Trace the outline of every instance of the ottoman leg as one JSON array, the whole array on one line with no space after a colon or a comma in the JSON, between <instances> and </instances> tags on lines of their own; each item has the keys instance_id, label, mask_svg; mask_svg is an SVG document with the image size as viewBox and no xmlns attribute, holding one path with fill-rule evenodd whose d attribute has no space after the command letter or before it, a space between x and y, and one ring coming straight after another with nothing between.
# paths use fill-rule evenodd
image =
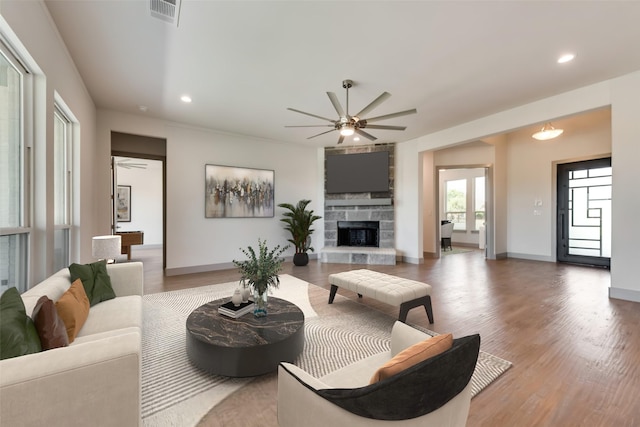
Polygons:
<instances>
[{"instance_id":1,"label":"ottoman leg","mask_svg":"<svg viewBox=\"0 0 640 427\"><path fill-rule=\"evenodd\" d=\"M329 298L328 303L328 304L332 304L334 300L338 288L339 287L335 285L331 285Z\"/></svg>"},{"instance_id":2,"label":"ottoman leg","mask_svg":"<svg viewBox=\"0 0 640 427\"><path fill-rule=\"evenodd\" d=\"M429 321L430 325L434 323L432 305L430 296L426 296L426 301L424 305Z\"/></svg>"},{"instance_id":3,"label":"ottoman leg","mask_svg":"<svg viewBox=\"0 0 640 427\"><path fill-rule=\"evenodd\" d=\"M429 295L409 301L405 302L400 305L400 309L399 316L398 320L404 323L406 323L407 314L410 309L420 306L424 306L427 314L428 319L430 324L434 324L433 315L431 301L431 297Z\"/></svg>"}]
</instances>

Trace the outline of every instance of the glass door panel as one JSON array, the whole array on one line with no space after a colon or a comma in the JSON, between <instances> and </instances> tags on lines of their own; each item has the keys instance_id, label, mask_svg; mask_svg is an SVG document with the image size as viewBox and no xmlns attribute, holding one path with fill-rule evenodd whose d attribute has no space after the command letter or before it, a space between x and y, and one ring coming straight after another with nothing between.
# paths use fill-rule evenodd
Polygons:
<instances>
[{"instance_id":1,"label":"glass door panel","mask_svg":"<svg viewBox=\"0 0 640 427\"><path fill-rule=\"evenodd\" d=\"M558 165L557 172L558 193L557 232L557 257L558 261L602 266L609 267L611 252L611 185L612 179L611 158L601 159Z\"/></svg>"}]
</instances>

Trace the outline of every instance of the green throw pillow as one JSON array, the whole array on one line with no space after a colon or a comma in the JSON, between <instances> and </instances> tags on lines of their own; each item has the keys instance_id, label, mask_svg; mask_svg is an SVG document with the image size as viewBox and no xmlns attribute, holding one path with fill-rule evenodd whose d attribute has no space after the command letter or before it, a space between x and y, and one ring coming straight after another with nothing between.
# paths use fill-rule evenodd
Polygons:
<instances>
[{"instance_id":1,"label":"green throw pillow","mask_svg":"<svg viewBox=\"0 0 640 427\"><path fill-rule=\"evenodd\" d=\"M16 288L12 287L5 291L0 298L0 360L40 352L41 350L41 343L36 329L32 320L26 313L24 304L20 295Z\"/></svg>"},{"instance_id":2,"label":"green throw pillow","mask_svg":"<svg viewBox=\"0 0 640 427\"><path fill-rule=\"evenodd\" d=\"M107 272L106 265L106 260L102 260L91 264L71 264L69 268L71 275L71 280L72 284L77 278L81 280L91 306L103 301L115 298L115 293L112 287L110 278Z\"/></svg>"}]
</instances>

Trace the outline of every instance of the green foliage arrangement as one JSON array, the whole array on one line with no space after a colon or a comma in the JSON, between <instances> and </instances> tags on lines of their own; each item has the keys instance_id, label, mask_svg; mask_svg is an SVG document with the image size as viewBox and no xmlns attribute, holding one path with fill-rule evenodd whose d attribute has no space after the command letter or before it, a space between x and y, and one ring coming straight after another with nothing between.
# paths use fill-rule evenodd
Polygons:
<instances>
[{"instance_id":1,"label":"green foliage arrangement","mask_svg":"<svg viewBox=\"0 0 640 427\"><path fill-rule=\"evenodd\" d=\"M269 251L265 240L258 239L258 253L250 246L245 249L239 248L248 259L243 261L232 260L233 264L238 268L241 274L241 278L240 283L245 287L250 286L261 295L269 290L271 286L277 288L280 282L278 274L281 270L284 259L279 257L288 247L288 245L283 247L279 245Z\"/></svg>"},{"instance_id":2,"label":"green foliage arrangement","mask_svg":"<svg viewBox=\"0 0 640 427\"><path fill-rule=\"evenodd\" d=\"M305 253L309 250L313 252L314 248L310 246L310 237L314 230L311 227L313 222L323 217L314 215L314 211L305 209L311 200L302 199L295 206L288 203L279 204L278 206L289 210L283 213L284 218L279 220L287 224L285 228L291 233L291 239L287 240L294 245L296 253Z\"/></svg>"}]
</instances>

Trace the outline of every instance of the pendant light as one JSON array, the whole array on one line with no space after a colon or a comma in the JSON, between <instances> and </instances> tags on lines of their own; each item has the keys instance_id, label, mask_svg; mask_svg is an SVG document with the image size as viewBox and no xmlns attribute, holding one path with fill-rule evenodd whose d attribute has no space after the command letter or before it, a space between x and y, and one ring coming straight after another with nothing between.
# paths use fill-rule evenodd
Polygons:
<instances>
[{"instance_id":1,"label":"pendant light","mask_svg":"<svg viewBox=\"0 0 640 427\"><path fill-rule=\"evenodd\" d=\"M549 122L544 125L540 131L533 134L532 137L538 140L547 140L555 138L561 135L565 131L562 129L557 129L552 126L550 122Z\"/></svg>"}]
</instances>

